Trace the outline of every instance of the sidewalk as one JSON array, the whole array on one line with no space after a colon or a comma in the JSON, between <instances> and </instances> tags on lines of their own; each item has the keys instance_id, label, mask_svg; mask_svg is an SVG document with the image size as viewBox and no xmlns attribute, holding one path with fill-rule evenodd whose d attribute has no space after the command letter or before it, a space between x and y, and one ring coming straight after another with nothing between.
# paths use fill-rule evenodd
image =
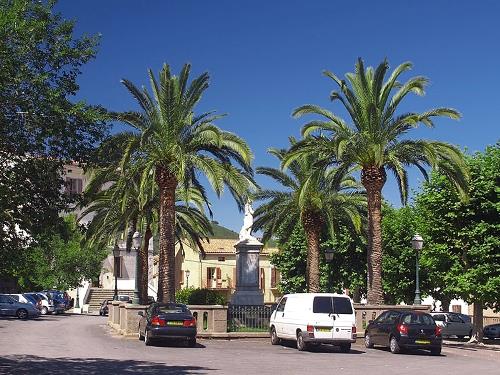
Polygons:
<instances>
[{"instance_id":1,"label":"sidewalk","mask_svg":"<svg viewBox=\"0 0 500 375\"><path fill-rule=\"evenodd\" d=\"M455 348L465 348L478 349L496 351L500 352L500 340L485 340L485 342L480 344L474 343L470 343L463 341L443 340L443 346Z\"/></svg>"}]
</instances>

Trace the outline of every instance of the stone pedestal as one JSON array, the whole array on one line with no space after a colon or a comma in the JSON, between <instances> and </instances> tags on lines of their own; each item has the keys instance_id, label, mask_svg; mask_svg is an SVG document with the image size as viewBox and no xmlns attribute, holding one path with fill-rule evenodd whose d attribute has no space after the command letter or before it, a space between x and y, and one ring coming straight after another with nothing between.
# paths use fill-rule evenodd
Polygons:
<instances>
[{"instance_id":1,"label":"stone pedestal","mask_svg":"<svg viewBox=\"0 0 500 375\"><path fill-rule=\"evenodd\" d=\"M264 245L259 241L253 238L237 242L234 246L236 250L236 290L233 294L231 300L231 304L236 305L263 305L264 299L263 293L259 288L259 271L260 273L259 260L260 252Z\"/></svg>"}]
</instances>

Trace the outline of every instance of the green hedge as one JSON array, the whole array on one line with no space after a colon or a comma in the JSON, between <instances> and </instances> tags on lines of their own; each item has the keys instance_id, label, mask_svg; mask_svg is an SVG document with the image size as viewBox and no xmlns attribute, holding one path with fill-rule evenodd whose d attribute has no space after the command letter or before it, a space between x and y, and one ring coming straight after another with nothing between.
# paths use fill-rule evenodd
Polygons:
<instances>
[{"instance_id":1,"label":"green hedge","mask_svg":"<svg viewBox=\"0 0 500 375\"><path fill-rule=\"evenodd\" d=\"M226 301L225 297L213 290L208 289L192 288L186 288L179 290L176 294L176 302L185 304L190 305L225 305Z\"/></svg>"}]
</instances>

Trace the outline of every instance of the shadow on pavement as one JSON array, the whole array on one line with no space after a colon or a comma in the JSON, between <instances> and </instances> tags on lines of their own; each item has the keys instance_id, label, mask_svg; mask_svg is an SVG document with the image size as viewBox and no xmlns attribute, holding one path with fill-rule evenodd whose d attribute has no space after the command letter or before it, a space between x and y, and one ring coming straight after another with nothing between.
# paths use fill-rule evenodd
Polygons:
<instances>
[{"instance_id":1,"label":"shadow on pavement","mask_svg":"<svg viewBox=\"0 0 500 375\"><path fill-rule=\"evenodd\" d=\"M16 356L0 357L0 374L50 374L54 375L71 374L122 374L126 373L145 374L177 374L181 375L186 374L205 374L214 369L196 366L171 366L164 364L144 361L124 360L107 359L97 358L47 358L35 356Z\"/></svg>"},{"instance_id":2,"label":"shadow on pavement","mask_svg":"<svg viewBox=\"0 0 500 375\"><path fill-rule=\"evenodd\" d=\"M152 342L151 346L158 347L186 347L188 343L184 340L157 340ZM206 346L201 344L197 342L196 346L191 349L201 348L205 348Z\"/></svg>"},{"instance_id":3,"label":"shadow on pavement","mask_svg":"<svg viewBox=\"0 0 500 375\"><path fill-rule=\"evenodd\" d=\"M353 346L348 353L342 353L339 346L324 344L316 346L311 345L307 348L306 352L319 353L337 353L343 355L361 354L365 354L365 351L356 350ZM281 346L297 350L296 342L292 341L288 341L282 340Z\"/></svg>"}]
</instances>

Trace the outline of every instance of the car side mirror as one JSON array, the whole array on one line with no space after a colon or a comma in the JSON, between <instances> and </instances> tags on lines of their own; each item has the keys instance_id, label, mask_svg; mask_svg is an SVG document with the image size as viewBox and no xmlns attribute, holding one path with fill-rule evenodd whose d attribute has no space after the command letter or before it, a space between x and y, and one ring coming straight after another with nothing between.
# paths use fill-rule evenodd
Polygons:
<instances>
[{"instance_id":1,"label":"car side mirror","mask_svg":"<svg viewBox=\"0 0 500 375\"><path fill-rule=\"evenodd\" d=\"M144 313L141 311L140 310L137 314L137 315L142 317L143 315L144 317Z\"/></svg>"}]
</instances>

